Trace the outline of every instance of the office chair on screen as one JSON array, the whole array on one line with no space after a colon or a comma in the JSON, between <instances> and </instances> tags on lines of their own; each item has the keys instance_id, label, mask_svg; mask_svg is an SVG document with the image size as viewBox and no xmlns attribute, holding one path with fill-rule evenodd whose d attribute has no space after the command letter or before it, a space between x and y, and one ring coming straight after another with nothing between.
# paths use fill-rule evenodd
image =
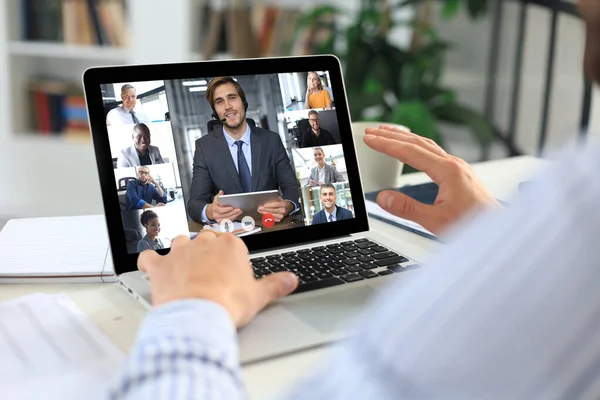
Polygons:
<instances>
[{"instance_id":1,"label":"office chair on screen","mask_svg":"<svg viewBox=\"0 0 600 400\"><path fill-rule=\"evenodd\" d=\"M123 177L118 180L118 190L117 188L120 207L120 210L123 212L127 210L126 195L126 191L127 183L132 180L136 180L138 178L134 177Z\"/></svg>"},{"instance_id":2,"label":"office chair on screen","mask_svg":"<svg viewBox=\"0 0 600 400\"><path fill-rule=\"evenodd\" d=\"M207 133L211 132L217 128L222 126L222 122L212 119L207 122ZM253 119L249 118L246 118L247 123L249 124L251 128L256 127L256 123Z\"/></svg>"}]
</instances>

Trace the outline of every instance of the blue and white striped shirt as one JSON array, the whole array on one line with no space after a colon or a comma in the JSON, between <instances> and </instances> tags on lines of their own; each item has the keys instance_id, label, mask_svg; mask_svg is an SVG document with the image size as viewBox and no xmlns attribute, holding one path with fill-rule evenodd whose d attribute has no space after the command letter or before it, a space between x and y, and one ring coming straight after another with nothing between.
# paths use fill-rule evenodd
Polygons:
<instances>
[{"instance_id":1,"label":"blue and white striped shirt","mask_svg":"<svg viewBox=\"0 0 600 400\"><path fill-rule=\"evenodd\" d=\"M419 273L411 274L377 296L357 323L351 338L334 346L326 361L285 398L294 399L600 399L600 178L600 151L586 149L552 166L505 209L492 211L461 224ZM142 399L151 398L238 399L244 397L237 355L236 333L227 313L219 306L201 299L169 303L149 313L115 391L113 398Z\"/></svg>"}]
</instances>

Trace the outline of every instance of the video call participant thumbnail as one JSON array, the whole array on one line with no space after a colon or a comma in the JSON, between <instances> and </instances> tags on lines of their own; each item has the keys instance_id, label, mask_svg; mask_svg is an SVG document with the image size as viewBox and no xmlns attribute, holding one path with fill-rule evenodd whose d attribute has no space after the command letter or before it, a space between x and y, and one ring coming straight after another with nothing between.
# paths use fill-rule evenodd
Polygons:
<instances>
[{"instance_id":1,"label":"video call participant thumbnail","mask_svg":"<svg viewBox=\"0 0 600 400\"><path fill-rule=\"evenodd\" d=\"M149 168L144 166L137 167L137 179L128 181L126 188L126 207L127 211L140 209L153 208L152 201L156 201L156 206L164 206L167 202L167 198L166 194L161 187L150 174Z\"/></svg>"},{"instance_id":2,"label":"video call participant thumbnail","mask_svg":"<svg viewBox=\"0 0 600 400\"><path fill-rule=\"evenodd\" d=\"M140 166L164 163L159 148L151 145L151 135L149 127L143 123L134 125L132 135L133 145L122 150L118 158L117 165L118 168L123 168Z\"/></svg>"},{"instance_id":3,"label":"video call participant thumbnail","mask_svg":"<svg viewBox=\"0 0 600 400\"><path fill-rule=\"evenodd\" d=\"M150 250L165 249L164 245L161 240L157 237L160 232L160 222L158 216L153 210L147 210L142 213L140 217L140 221L142 225L146 231L146 235L138 242L137 247L137 251L141 252L145 250Z\"/></svg>"},{"instance_id":4,"label":"video call participant thumbnail","mask_svg":"<svg viewBox=\"0 0 600 400\"><path fill-rule=\"evenodd\" d=\"M271 213L278 223L287 215L298 210L299 191L295 175L289 159L280 137L277 133L248 125L246 121L247 100L242 86L231 77L218 77L211 80L207 88L206 97L213 111L213 117L223 123L218 128L197 140L193 165L193 175L188 206L188 212L192 219L199 223L213 221L220 222L224 219L236 220L242 217L240 209L220 206L217 195L243 193L270 190L279 190L284 196L277 201L265 204L257 210L260 214Z\"/></svg>"},{"instance_id":5,"label":"video call participant thumbnail","mask_svg":"<svg viewBox=\"0 0 600 400\"><path fill-rule=\"evenodd\" d=\"M313 108L324 109L332 109L332 101L328 91L324 89L322 82L319 76L316 72L310 71L307 76L306 108L309 109Z\"/></svg>"},{"instance_id":6,"label":"video call participant thumbnail","mask_svg":"<svg viewBox=\"0 0 600 400\"><path fill-rule=\"evenodd\" d=\"M313 216L312 225L321 224L354 218L352 212L336 205L337 198L334 186L330 184L326 184L320 187L320 200L324 208Z\"/></svg>"},{"instance_id":7,"label":"video call participant thumbnail","mask_svg":"<svg viewBox=\"0 0 600 400\"><path fill-rule=\"evenodd\" d=\"M308 116L310 127L306 129L301 138L301 147L312 147L319 146L332 145L336 144L333 136L330 132L326 130L321 128L320 123L320 119L319 114L316 110L312 110L308 112Z\"/></svg>"},{"instance_id":8,"label":"video call participant thumbnail","mask_svg":"<svg viewBox=\"0 0 600 400\"><path fill-rule=\"evenodd\" d=\"M145 114L139 107L135 110L137 103L137 95L135 87L129 84L126 84L121 87L121 97L123 104L111 110L107 113L106 121L107 125L131 124L144 123L149 122L149 118Z\"/></svg>"},{"instance_id":9,"label":"video call participant thumbnail","mask_svg":"<svg viewBox=\"0 0 600 400\"><path fill-rule=\"evenodd\" d=\"M325 153L323 149L316 146L313 150L314 158L318 165L312 168L308 181L305 186L312 186L343 182L344 179L341 173L337 171L336 167L325 163Z\"/></svg>"}]
</instances>

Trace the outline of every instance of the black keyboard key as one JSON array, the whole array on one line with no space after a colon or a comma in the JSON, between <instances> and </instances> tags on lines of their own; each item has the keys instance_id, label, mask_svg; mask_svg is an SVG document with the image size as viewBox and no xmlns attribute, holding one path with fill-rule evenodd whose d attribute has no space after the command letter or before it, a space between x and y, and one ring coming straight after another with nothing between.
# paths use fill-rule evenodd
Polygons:
<instances>
[{"instance_id":1,"label":"black keyboard key","mask_svg":"<svg viewBox=\"0 0 600 400\"><path fill-rule=\"evenodd\" d=\"M353 259L347 259L342 261L342 263L346 265L356 265L360 263L360 261Z\"/></svg>"},{"instance_id":2,"label":"black keyboard key","mask_svg":"<svg viewBox=\"0 0 600 400\"><path fill-rule=\"evenodd\" d=\"M358 249L353 246L349 246L345 245L340 247L346 252L352 252L357 250Z\"/></svg>"},{"instance_id":3,"label":"black keyboard key","mask_svg":"<svg viewBox=\"0 0 600 400\"><path fill-rule=\"evenodd\" d=\"M266 262L260 262L252 261L252 264L254 268L268 268L269 266L270 265Z\"/></svg>"},{"instance_id":4,"label":"black keyboard key","mask_svg":"<svg viewBox=\"0 0 600 400\"><path fill-rule=\"evenodd\" d=\"M331 269L340 269L345 267L345 265L343 263L339 262L335 262L328 264L330 268Z\"/></svg>"},{"instance_id":5,"label":"black keyboard key","mask_svg":"<svg viewBox=\"0 0 600 400\"><path fill-rule=\"evenodd\" d=\"M346 259L349 258L346 254L340 253L342 254L331 254L329 257L330 260L337 261L341 261Z\"/></svg>"},{"instance_id":6,"label":"black keyboard key","mask_svg":"<svg viewBox=\"0 0 600 400\"><path fill-rule=\"evenodd\" d=\"M376 253L373 250L369 249L359 249L358 252L359 253L363 255L368 255Z\"/></svg>"},{"instance_id":7,"label":"black keyboard key","mask_svg":"<svg viewBox=\"0 0 600 400\"><path fill-rule=\"evenodd\" d=\"M321 251L325 249L325 246L318 246L311 249L314 251Z\"/></svg>"},{"instance_id":8,"label":"black keyboard key","mask_svg":"<svg viewBox=\"0 0 600 400\"><path fill-rule=\"evenodd\" d=\"M312 267L312 269L317 272L325 272L329 271L330 267L326 265L319 265Z\"/></svg>"},{"instance_id":9,"label":"black keyboard key","mask_svg":"<svg viewBox=\"0 0 600 400\"><path fill-rule=\"evenodd\" d=\"M379 268L379 266L375 264L371 263L364 263L359 265L364 269L369 270L377 268Z\"/></svg>"},{"instance_id":10,"label":"black keyboard key","mask_svg":"<svg viewBox=\"0 0 600 400\"><path fill-rule=\"evenodd\" d=\"M345 246L343 245L353 246L355 242L351 240L347 241L346 241L339 243L340 245Z\"/></svg>"},{"instance_id":11,"label":"black keyboard key","mask_svg":"<svg viewBox=\"0 0 600 400\"><path fill-rule=\"evenodd\" d=\"M280 272L287 271L287 268L283 266L271 266L269 269L273 272Z\"/></svg>"},{"instance_id":12,"label":"black keyboard key","mask_svg":"<svg viewBox=\"0 0 600 400\"><path fill-rule=\"evenodd\" d=\"M353 282L365 279L363 277L357 274L348 274L346 275L341 276L342 279L347 282Z\"/></svg>"},{"instance_id":13,"label":"black keyboard key","mask_svg":"<svg viewBox=\"0 0 600 400\"><path fill-rule=\"evenodd\" d=\"M364 249L369 248L377 245L376 244L376 243L368 241L364 241L366 242L359 243L354 246L358 248L359 249Z\"/></svg>"},{"instance_id":14,"label":"black keyboard key","mask_svg":"<svg viewBox=\"0 0 600 400\"><path fill-rule=\"evenodd\" d=\"M294 270L294 271L296 274L305 275L313 275L311 274L315 271L310 268L306 268L302 267Z\"/></svg>"},{"instance_id":15,"label":"black keyboard key","mask_svg":"<svg viewBox=\"0 0 600 400\"><path fill-rule=\"evenodd\" d=\"M344 250L340 247L331 247L333 248L328 248L327 251L331 254L339 254L344 253Z\"/></svg>"},{"instance_id":16,"label":"black keyboard key","mask_svg":"<svg viewBox=\"0 0 600 400\"><path fill-rule=\"evenodd\" d=\"M396 256L398 257L393 257L375 261L375 265L376 264L381 267L382 266L386 266L400 263L408 261L409 260L402 256Z\"/></svg>"},{"instance_id":17,"label":"black keyboard key","mask_svg":"<svg viewBox=\"0 0 600 400\"><path fill-rule=\"evenodd\" d=\"M299 254L298 257L299 258L303 260L311 260L315 257L313 255L309 254L301 253L303 254Z\"/></svg>"},{"instance_id":18,"label":"black keyboard key","mask_svg":"<svg viewBox=\"0 0 600 400\"><path fill-rule=\"evenodd\" d=\"M333 269L328 272L332 274L335 276L339 276L347 274L347 271L344 269Z\"/></svg>"},{"instance_id":19,"label":"black keyboard key","mask_svg":"<svg viewBox=\"0 0 600 400\"><path fill-rule=\"evenodd\" d=\"M371 257L367 256L360 256L355 259L363 263L368 263L374 260Z\"/></svg>"},{"instance_id":20,"label":"black keyboard key","mask_svg":"<svg viewBox=\"0 0 600 400\"><path fill-rule=\"evenodd\" d=\"M314 282L309 282L301 284L296 289L292 294L300 293L313 290L340 285L345 283L344 281L338 278L333 277L328 279L318 280Z\"/></svg>"},{"instance_id":21,"label":"black keyboard key","mask_svg":"<svg viewBox=\"0 0 600 400\"><path fill-rule=\"evenodd\" d=\"M317 250L313 251L313 256L314 254L315 258L325 258L329 256L330 254L330 253L320 250Z\"/></svg>"},{"instance_id":22,"label":"black keyboard key","mask_svg":"<svg viewBox=\"0 0 600 400\"><path fill-rule=\"evenodd\" d=\"M374 271L370 271L366 270L368 271L360 271L359 274L365 278L370 279L378 276L379 275L373 272Z\"/></svg>"},{"instance_id":23,"label":"black keyboard key","mask_svg":"<svg viewBox=\"0 0 600 400\"><path fill-rule=\"evenodd\" d=\"M357 252L349 252L345 253L345 255L347 258L356 258L361 256L361 254Z\"/></svg>"},{"instance_id":24,"label":"black keyboard key","mask_svg":"<svg viewBox=\"0 0 600 400\"><path fill-rule=\"evenodd\" d=\"M260 257L256 258L252 258L251 261L254 262L262 262L266 261L266 258L264 257Z\"/></svg>"},{"instance_id":25,"label":"black keyboard key","mask_svg":"<svg viewBox=\"0 0 600 400\"><path fill-rule=\"evenodd\" d=\"M386 247L380 246L375 246L370 249L377 253L385 252L389 251Z\"/></svg>"},{"instance_id":26,"label":"black keyboard key","mask_svg":"<svg viewBox=\"0 0 600 400\"><path fill-rule=\"evenodd\" d=\"M315 276L320 279L326 279L332 277L333 277L333 275L327 272L318 272L313 276Z\"/></svg>"},{"instance_id":27,"label":"black keyboard key","mask_svg":"<svg viewBox=\"0 0 600 400\"><path fill-rule=\"evenodd\" d=\"M276 259L272 259L268 260L268 264L273 265L281 265L285 264L285 261L283 259L279 258L274 258Z\"/></svg>"},{"instance_id":28,"label":"black keyboard key","mask_svg":"<svg viewBox=\"0 0 600 400\"><path fill-rule=\"evenodd\" d=\"M318 278L316 276L312 275L304 275L302 278L303 281L306 282L313 282L318 281Z\"/></svg>"},{"instance_id":29,"label":"black keyboard key","mask_svg":"<svg viewBox=\"0 0 600 400\"><path fill-rule=\"evenodd\" d=\"M300 254L307 254L312 252L312 250L310 249L301 249L303 250L298 250L297 253Z\"/></svg>"},{"instance_id":30,"label":"black keyboard key","mask_svg":"<svg viewBox=\"0 0 600 400\"><path fill-rule=\"evenodd\" d=\"M376 260L383 259L387 258L394 257L398 256L398 254L390 251L385 251L387 252L378 253L371 256L372 258Z\"/></svg>"},{"instance_id":31,"label":"black keyboard key","mask_svg":"<svg viewBox=\"0 0 600 400\"><path fill-rule=\"evenodd\" d=\"M281 255L279 254L275 254L277 255L270 255L265 258L270 261L270 260L279 259L281 258Z\"/></svg>"},{"instance_id":32,"label":"black keyboard key","mask_svg":"<svg viewBox=\"0 0 600 400\"><path fill-rule=\"evenodd\" d=\"M283 257L288 256L292 256L296 255L296 252L292 251L293 252L286 252L281 254Z\"/></svg>"},{"instance_id":33,"label":"black keyboard key","mask_svg":"<svg viewBox=\"0 0 600 400\"><path fill-rule=\"evenodd\" d=\"M378 273L381 277L382 276L393 274L393 271L392 271L388 269L389 270L385 270Z\"/></svg>"},{"instance_id":34,"label":"black keyboard key","mask_svg":"<svg viewBox=\"0 0 600 400\"><path fill-rule=\"evenodd\" d=\"M339 248L340 246L340 244L334 243L335 244L326 245L325 247L328 249L335 248Z\"/></svg>"},{"instance_id":35,"label":"black keyboard key","mask_svg":"<svg viewBox=\"0 0 600 400\"><path fill-rule=\"evenodd\" d=\"M364 269L357 265L352 265L354 266L349 266L345 268L345 270L352 273L356 272L363 271L363 270Z\"/></svg>"},{"instance_id":36,"label":"black keyboard key","mask_svg":"<svg viewBox=\"0 0 600 400\"><path fill-rule=\"evenodd\" d=\"M271 273L272 272L266 269L262 269L258 268L260 269L254 269L254 273L257 275L262 276L267 275Z\"/></svg>"},{"instance_id":37,"label":"black keyboard key","mask_svg":"<svg viewBox=\"0 0 600 400\"><path fill-rule=\"evenodd\" d=\"M353 242L355 243L359 243L368 242L369 240L365 238L360 238L362 239L358 239Z\"/></svg>"}]
</instances>

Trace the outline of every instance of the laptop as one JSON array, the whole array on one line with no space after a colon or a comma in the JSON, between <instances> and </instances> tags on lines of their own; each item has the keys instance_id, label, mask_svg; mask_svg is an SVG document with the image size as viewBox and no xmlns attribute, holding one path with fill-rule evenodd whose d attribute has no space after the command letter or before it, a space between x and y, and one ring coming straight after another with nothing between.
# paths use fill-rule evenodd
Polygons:
<instances>
[{"instance_id":1,"label":"laptop","mask_svg":"<svg viewBox=\"0 0 600 400\"><path fill-rule=\"evenodd\" d=\"M295 292L271 306L240 332L240 359L246 364L323 345L344 338L347 326L379 288L402 274L413 274L418 265L382 237L370 232L340 62L334 55L315 56L230 60L91 68L84 73L83 80L115 271L123 288L147 307L151 306L150 283L137 268L137 254L146 249L167 254L173 238L179 235L195 236L202 230L245 232L240 235L249 251L256 279L277 271L294 271L301 283ZM269 214L251 220L242 214L229 221L210 220L206 209L220 189L226 195L274 190L291 205L289 214L279 222ZM308 72L316 72L321 82L307 82ZM308 84L316 86L317 92L306 97Z\"/></svg>"}]
</instances>

